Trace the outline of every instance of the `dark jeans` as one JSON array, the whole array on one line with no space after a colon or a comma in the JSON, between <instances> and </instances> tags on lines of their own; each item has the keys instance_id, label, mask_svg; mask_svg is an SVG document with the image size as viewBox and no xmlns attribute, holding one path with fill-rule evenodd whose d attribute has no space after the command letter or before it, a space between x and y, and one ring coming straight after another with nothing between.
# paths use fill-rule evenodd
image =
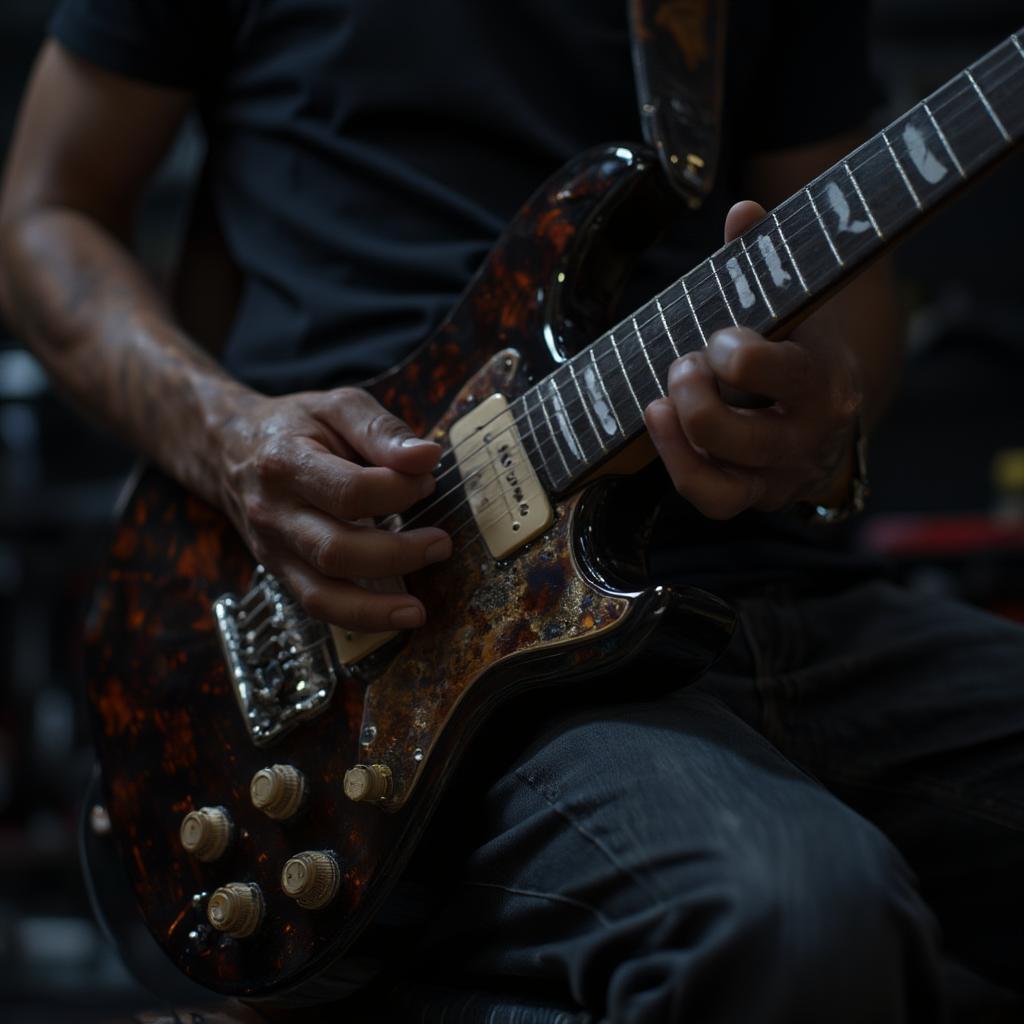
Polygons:
<instances>
[{"instance_id":1,"label":"dark jeans","mask_svg":"<svg viewBox=\"0 0 1024 1024\"><path fill-rule=\"evenodd\" d=\"M436 829L431 842L455 858L462 881L424 935L421 957L480 976L556 982L597 1017L619 1024L636 1022L826 1024L945 1021L965 988L988 1003L1015 1002L1024 974L1024 630L975 611L872 581L835 595L796 600L777 595L741 601L741 626L729 651L705 679L662 700L564 711L534 727L509 763L461 816L469 840L464 852Z\"/></svg>"}]
</instances>

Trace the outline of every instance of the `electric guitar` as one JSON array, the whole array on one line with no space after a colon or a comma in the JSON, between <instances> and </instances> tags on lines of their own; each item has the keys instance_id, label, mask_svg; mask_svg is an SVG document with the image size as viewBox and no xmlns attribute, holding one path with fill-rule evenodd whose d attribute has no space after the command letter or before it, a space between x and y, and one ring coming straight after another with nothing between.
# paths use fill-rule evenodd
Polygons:
<instances>
[{"instance_id":1,"label":"electric guitar","mask_svg":"<svg viewBox=\"0 0 1024 1024\"><path fill-rule=\"evenodd\" d=\"M730 636L731 615L724 603L701 591L630 583L643 523L612 518L618 478L599 472L643 435L642 409L663 392L670 363L722 327L739 323L774 336L1002 155L1024 134L1024 46L1015 34L621 322L606 330L628 262L652 240L673 202L653 154L628 144L584 153L539 189L517 215L442 326L406 362L364 386L387 408L444 448L435 493L407 512L401 525L439 525L454 536L453 558L404 580L429 610L427 626L407 633L360 636L307 619L274 576L255 564L225 516L153 470L145 473L127 504L89 621L88 695L103 779L103 799L124 868L149 929L173 962L196 982L225 995L288 1005L333 999L348 988L346 955L403 870L473 734L505 701L531 687L575 688L581 701L641 652L666 649L680 672L703 672Z\"/></svg>"}]
</instances>

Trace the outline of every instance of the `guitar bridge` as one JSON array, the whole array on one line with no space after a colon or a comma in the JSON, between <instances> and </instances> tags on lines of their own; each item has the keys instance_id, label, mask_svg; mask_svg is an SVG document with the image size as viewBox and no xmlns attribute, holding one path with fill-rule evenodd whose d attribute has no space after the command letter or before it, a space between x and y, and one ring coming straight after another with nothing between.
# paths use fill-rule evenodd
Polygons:
<instances>
[{"instance_id":1,"label":"guitar bridge","mask_svg":"<svg viewBox=\"0 0 1024 1024\"><path fill-rule=\"evenodd\" d=\"M330 702L337 681L330 648L331 636L324 626L306 617L274 576L259 565L255 570L252 588L241 598L230 594L221 596L212 605L229 674L242 715L252 741L257 746L265 746L299 723L320 713Z\"/></svg>"}]
</instances>

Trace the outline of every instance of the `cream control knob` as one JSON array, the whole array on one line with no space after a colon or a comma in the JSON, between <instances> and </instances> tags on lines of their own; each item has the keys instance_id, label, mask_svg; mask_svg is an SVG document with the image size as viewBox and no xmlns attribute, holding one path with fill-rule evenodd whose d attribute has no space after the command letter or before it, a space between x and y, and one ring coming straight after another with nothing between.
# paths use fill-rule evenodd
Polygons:
<instances>
[{"instance_id":1,"label":"cream control knob","mask_svg":"<svg viewBox=\"0 0 1024 1024\"><path fill-rule=\"evenodd\" d=\"M260 924L264 910L264 903L258 885L234 882L219 888L210 896L207 906L207 917L214 928L235 938L243 938L252 934Z\"/></svg>"},{"instance_id":2,"label":"cream control knob","mask_svg":"<svg viewBox=\"0 0 1024 1024\"><path fill-rule=\"evenodd\" d=\"M276 764L255 773L250 783L250 794L253 805L269 817L276 820L285 820L295 815L301 805L305 792L305 780L303 774L291 765Z\"/></svg>"},{"instance_id":3,"label":"cream control knob","mask_svg":"<svg viewBox=\"0 0 1024 1024\"><path fill-rule=\"evenodd\" d=\"M190 812L182 821L179 832L182 845L188 853L205 862L215 861L223 855L231 841L233 830L232 821L223 807L203 807L198 810Z\"/></svg>"},{"instance_id":4,"label":"cream control knob","mask_svg":"<svg viewBox=\"0 0 1024 1024\"><path fill-rule=\"evenodd\" d=\"M392 789L392 774L390 768L380 763L370 765L356 765L345 773L343 787L346 796L356 802L377 802L390 797Z\"/></svg>"},{"instance_id":5,"label":"cream control knob","mask_svg":"<svg viewBox=\"0 0 1024 1024\"><path fill-rule=\"evenodd\" d=\"M338 863L332 855L321 851L306 851L288 860L282 869L281 882L283 891L305 909L318 909L327 905L337 894L341 873Z\"/></svg>"}]
</instances>

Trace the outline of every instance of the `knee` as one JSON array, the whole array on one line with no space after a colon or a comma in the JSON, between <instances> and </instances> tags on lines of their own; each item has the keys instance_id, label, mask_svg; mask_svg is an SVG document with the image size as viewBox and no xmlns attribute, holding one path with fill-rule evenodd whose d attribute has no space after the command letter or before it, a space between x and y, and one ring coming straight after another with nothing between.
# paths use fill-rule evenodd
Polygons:
<instances>
[{"instance_id":1,"label":"knee","mask_svg":"<svg viewBox=\"0 0 1024 1024\"><path fill-rule=\"evenodd\" d=\"M657 926L648 933L659 948L622 964L611 981L611 1020L682 1020L784 1022L891 1022L939 1020L936 941L931 915L918 896L902 858L876 830L855 818L855 827L800 837L798 828L783 844L747 840L721 849L705 868L703 883L663 905ZM636 1015L624 1008L638 998L652 1013Z\"/></svg>"},{"instance_id":2,"label":"knee","mask_svg":"<svg viewBox=\"0 0 1024 1024\"><path fill-rule=\"evenodd\" d=\"M834 1003L861 1007L850 1019L897 1020L880 1014L885 1005L904 1006L908 989L926 990L929 973L934 975L937 953L936 930L932 915L920 897L909 869L895 848L874 828L858 820L853 827L836 826L829 834L819 834L810 847L794 843L788 850L789 856L770 865L761 862L761 876L748 879L737 894L735 937L739 944L757 948L757 958L750 963L755 971L759 962L786 979L794 996L828 1001L835 1021ZM865 999L878 1016L866 1014Z\"/></svg>"}]
</instances>

